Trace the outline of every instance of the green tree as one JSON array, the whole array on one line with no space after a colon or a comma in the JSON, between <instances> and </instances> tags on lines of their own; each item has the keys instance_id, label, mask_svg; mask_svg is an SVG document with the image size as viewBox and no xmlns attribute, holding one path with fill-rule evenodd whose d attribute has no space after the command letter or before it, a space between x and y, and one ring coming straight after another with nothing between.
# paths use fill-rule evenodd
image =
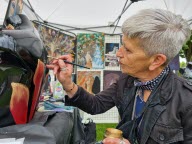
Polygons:
<instances>
[{"instance_id":1,"label":"green tree","mask_svg":"<svg viewBox=\"0 0 192 144\"><path fill-rule=\"evenodd\" d=\"M180 50L180 55L182 58L186 58L187 63L188 62L192 62L192 34L189 39L183 46L181 52Z\"/></svg>"}]
</instances>

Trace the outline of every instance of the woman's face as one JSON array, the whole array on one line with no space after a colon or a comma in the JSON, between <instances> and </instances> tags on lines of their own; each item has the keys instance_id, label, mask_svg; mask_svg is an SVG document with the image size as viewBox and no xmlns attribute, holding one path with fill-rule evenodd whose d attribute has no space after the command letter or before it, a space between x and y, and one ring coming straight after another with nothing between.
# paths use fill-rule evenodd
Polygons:
<instances>
[{"instance_id":1,"label":"woman's face","mask_svg":"<svg viewBox=\"0 0 192 144\"><path fill-rule=\"evenodd\" d=\"M139 46L139 39L131 39L125 36L122 37L122 42L123 44L119 49L116 54L116 55L119 59L119 63L121 68L121 71L124 73L126 73L134 77L141 78L144 73L146 75L149 70L150 61L150 57L145 54L143 49Z\"/></svg>"}]
</instances>

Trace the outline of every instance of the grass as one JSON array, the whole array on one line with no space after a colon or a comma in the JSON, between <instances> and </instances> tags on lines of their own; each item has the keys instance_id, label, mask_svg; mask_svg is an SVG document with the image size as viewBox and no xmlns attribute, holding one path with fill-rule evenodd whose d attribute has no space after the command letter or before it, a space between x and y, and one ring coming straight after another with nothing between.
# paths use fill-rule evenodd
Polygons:
<instances>
[{"instance_id":1,"label":"grass","mask_svg":"<svg viewBox=\"0 0 192 144\"><path fill-rule=\"evenodd\" d=\"M98 123L100 124L96 124L96 141L101 141L103 138L105 131L106 128L114 128L118 125L115 123Z\"/></svg>"}]
</instances>

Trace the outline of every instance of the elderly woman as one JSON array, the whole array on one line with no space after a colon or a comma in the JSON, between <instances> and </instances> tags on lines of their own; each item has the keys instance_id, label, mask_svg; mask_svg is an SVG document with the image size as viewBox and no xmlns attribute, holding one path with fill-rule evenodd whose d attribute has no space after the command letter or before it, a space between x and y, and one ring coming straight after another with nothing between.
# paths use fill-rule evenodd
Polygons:
<instances>
[{"instance_id":1,"label":"elderly woman","mask_svg":"<svg viewBox=\"0 0 192 144\"><path fill-rule=\"evenodd\" d=\"M60 57L59 60L55 60L52 65L48 65L48 68L53 69L59 80L62 84L68 95L66 97L66 104L76 106L88 113L93 114L97 114L105 112L115 106L117 107L121 120L116 128L123 131L124 140L120 140L115 138L107 138L103 140L103 144L133 144L137 143L142 144L167 144L171 143L178 144L183 143L188 144L192 144L192 85L185 80L179 77L172 72L168 66L168 63L178 54L180 49L184 43L190 36L190 28L186 21L180 16L174 14L168 11L157 9L146 9L148 10L143 10L126 20L123 24L122 28L123 36L122 41L123 45L121 46L116 54L119 59L119 63L121 67L122 74L117 82L113 84L107 89L99 93L94 96L90 94L85 90L71 81L72 65L64 63L63 59L71 61L70 56L66 55Z\"/></svg>"}]
</instances>

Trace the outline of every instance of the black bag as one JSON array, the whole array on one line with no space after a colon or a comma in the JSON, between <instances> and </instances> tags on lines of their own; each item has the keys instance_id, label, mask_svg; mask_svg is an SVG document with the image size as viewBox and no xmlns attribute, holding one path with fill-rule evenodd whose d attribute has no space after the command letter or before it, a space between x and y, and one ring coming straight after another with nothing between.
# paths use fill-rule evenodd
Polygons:
<instances>
[{"instance_id":1,"label":"black bag","mask_svg":"<svg viewBox=\"0 0 192 144\"><path fill-rule=\"evenodd\" d=\"M93 121L92 119L88 118L84 124L85 139L85 144L95 144L96 140L96 125Z\"/></svg>"}]
</instances>

